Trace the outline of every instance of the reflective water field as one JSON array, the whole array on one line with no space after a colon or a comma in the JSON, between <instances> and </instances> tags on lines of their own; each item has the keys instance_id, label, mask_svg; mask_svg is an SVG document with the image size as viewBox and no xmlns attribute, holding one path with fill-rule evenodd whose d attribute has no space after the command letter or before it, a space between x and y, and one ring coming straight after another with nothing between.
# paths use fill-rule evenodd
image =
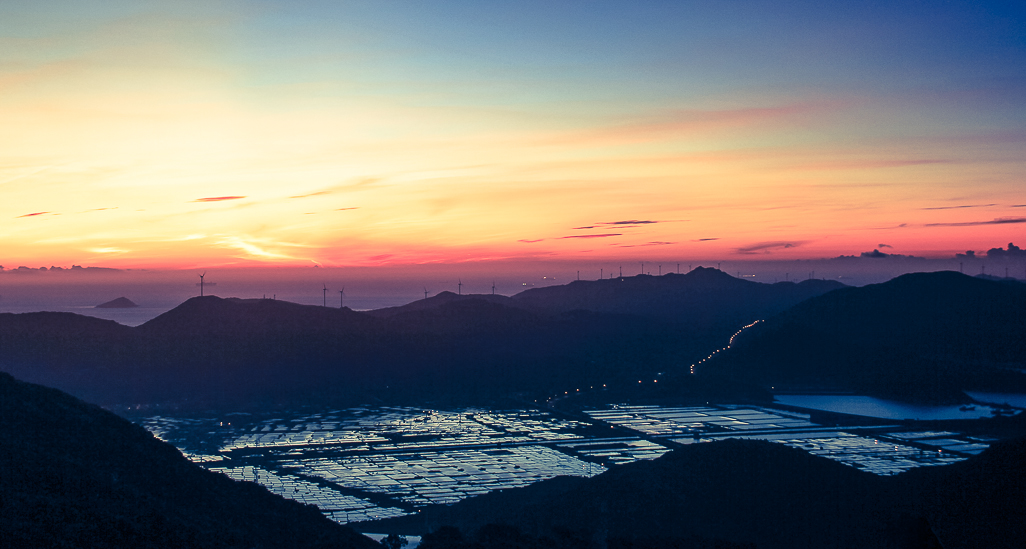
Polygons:
<instances>
[{"instance_id":1,"label":"reflective water field","mask_svg":"<svg viewBox=\"0 0 1026 549\"><path fill-rule=\"evenodd\" d=\"M785 444L881 475L891 475L919 466L942 465L962 460L985 449L989 442L948 431L911 431L898 425L836 428L816 425L804 414L770 408L746 406L679 407L611 405L572 416L545 410L431 410L419 408L375 407L264 416L233 414L220 417L148 417L140 421L158 437L177 446L194 462L239 480L256 482L285 497L318 506L326 515L342 524L409 514L426 505L452 503L491 491L514 488L562 475L590 477L622 464L658 457L682 445L728 438L753 438Z\"/></svg>"}]
</instances>

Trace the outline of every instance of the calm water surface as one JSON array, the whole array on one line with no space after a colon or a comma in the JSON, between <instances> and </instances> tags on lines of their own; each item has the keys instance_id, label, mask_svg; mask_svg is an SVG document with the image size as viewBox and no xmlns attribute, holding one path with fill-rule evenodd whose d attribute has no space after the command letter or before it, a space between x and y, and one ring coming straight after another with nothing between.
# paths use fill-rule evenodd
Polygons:
<instances>
[{"instance_id":1,"label":"calm water surface","mask_svg":"<svg viewBox=\"0 0 1026 549\"><path fill-rule=\"evenodd\" d=\"M896 420L912 419L924 420L974 419L992 416L993 407L978 405L972 410L962 410L959 405L939 406L916 405L866 396L832 395L776 395L776 401L786 405L833 412Z\"/></svg>"}]
</instances>

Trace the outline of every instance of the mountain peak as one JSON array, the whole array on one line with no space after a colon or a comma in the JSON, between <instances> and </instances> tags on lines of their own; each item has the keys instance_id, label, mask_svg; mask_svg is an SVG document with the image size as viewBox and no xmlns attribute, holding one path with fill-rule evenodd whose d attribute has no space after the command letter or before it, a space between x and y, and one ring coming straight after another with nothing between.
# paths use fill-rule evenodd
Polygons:
<instances>
[{"instance_id":1,"label":"mountain peak","mask_svg":"<svg viewBox=\"0 0 1026 549\"><path fill-rule=\"evenodd\" d=\"M125 297L121 297L95 306L95 308L133 308L138 307L138 305Z\"/></svg>"}]
</instances>

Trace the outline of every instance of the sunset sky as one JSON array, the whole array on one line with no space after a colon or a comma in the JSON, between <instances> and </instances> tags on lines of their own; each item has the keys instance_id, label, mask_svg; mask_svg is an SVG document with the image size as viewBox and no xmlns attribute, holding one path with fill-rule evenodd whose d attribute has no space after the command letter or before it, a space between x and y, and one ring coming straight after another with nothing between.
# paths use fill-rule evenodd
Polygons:
<instances>
[{"instance_id":1,"label":"sunset sky","mask_svg":"<svg viewBox=\"0 0 1026 549\"><path fill-rule=\"evenodd\" d=\"M0 265L82 265L141 268L179 268L269 265L375 266L536 259L641 260L822 258L873 250L933 257L1006 245L1026 238L1026 4L1020 2L553 1L45 1L0 1Z\"/></svg>"}]
</instances>

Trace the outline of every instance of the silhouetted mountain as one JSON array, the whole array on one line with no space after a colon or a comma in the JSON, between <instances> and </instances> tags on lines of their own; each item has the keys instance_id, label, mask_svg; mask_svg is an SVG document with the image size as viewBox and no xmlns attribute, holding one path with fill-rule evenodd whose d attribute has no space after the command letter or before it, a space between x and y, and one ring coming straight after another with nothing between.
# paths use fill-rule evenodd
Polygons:
<instances>
[{"instance_id":1,"label":"silhouetted mountain","mask_svg":"<svg viewBox=\"0 0 1026 549\"><path fill-rule=\"evenodd\" d=\"M53 387L89 387L97 382L98 373L105 378L100 381L105 391L118 390L120 383L115 377L108 378L101 372L107 372L123 358L128 345L133 340L133 329L112 321L68 313L41 312L17 314L0 313L0 369L25 379Z\"/></svg>"},{"instance_id":2,"label":"silhouetted mountain","mask_svg":"<svg viewBox=\"0 0 1026 549\"><path fill-rule=\"evenodd\" d=\"M804 302L743 334L729 354L711 362L701 373L754 380L779 387L812 387L849 389L908 400L958 400L961 390L1026 390L1026 339L1022 335L1022 313L1026 306L1026 286L989 281L951 272L905 274L885 283L856 288L841 289Z\"/></svg>"},{"instance_id":3,"label":"silhouetted mountain","mask_svg":"<svg viewBox=\"0 0 1026 549\"><path fill-rule=\"evenodd\" d=\"M678 327L652 319L582 311L544 315L481 298L456 299L432 308L399 311L383 319L345 309L306 306L271 300L239 300L210 296L195 298L135 329L92 319L78 320L79 328L62 316L52 328L32 315L0 315L0 368L32 382L42 382L104 405L171 404L178 406L260 407L277 405L410 400L484 401L524 391L539 394L578 385L611 383L684 363L714 343L690 334L683 338Z\"/></svg>"},{"instance_id":4,"label":"silhouetted mountain","mask_svg":"<svg viewBox=\"0 0 1026 549\"><path fill-rule=\"evenodd\" d=\"M1018 284L1022 284L1024 281L1011 277L1002 277L985 274L980 274L973 277L985 280L995 281L1007 283Z\"/></svg>"},{"instance_id":5,"label":"silhouetted mountain","mask_svg":"<svg viewBox=\"0 0 1026 549\"><path fill-rule=\"evenodd\" d=\"M139 306L124 296L95 306L95 308L134 308Z\"/></svg>"},{"instance_id":6,"label":"silhouetted mountain","mask_svg":"<svg viewBox=\"0 0 1026 549\"><path fill-rule=\"evenodd\" d=\"M969 460L948 466L915 469L901 475L894 482L901 487L893 492L915 503L915 512L927 518L944 547L962 547L1013 548L1026 546L1026 497L1026 473L1022 470L1026 460L1026 439L1020 439L996 443L983 453Z\"/></svg>"},{"instance_id":7,"label":"silhouetted mountain","mask_svg":"<svg viewBox=\"0 0 1026 549\"><path fill-rule=\"evenodd\" d=\"M733 277L717 269L699 267L686 274L669 274L661 276L642 275L593 281L574 281L567 285L530 289L513 296L512 300L518 306L545 312L562 312L578 310L647 316L682 323L694 329L731 329L780 312L801 301L846 286L836 281L809 280L798 283L784 282L769 284L758 283Z\"/></svg>"},{"instance_id":8,"label":"silhouetted mountain","mask_svg":"<svg viewBox=\"0 0 1026 549\"><path fill-rule=\"evenodd\" d=\"M922 518L912 515L913 506L896 498L889 480L783 445L760 441L729 440L685 446L653 461L642 461L614 468L592 479L560 477L522 488L475 497L450 506L431 506L417 515L356 525L367 531L425 533L448 525L470 533L489 523L508 524L529 536L552 536L560 530L589 532L599 548L605 538L635 539L654 538L713 540L761 548L898 547L922 547L932 537Z\"/></svg>"},{"instance_id":9,"label":"silhouetted mountain","mask_svg":"<svg viewBox=\"0 0 1026 549\"><path fill-rule=\"evenodd\" d=\"M367 311L369 315L380 318L386 318L405 313L435 309L454 302L467 301L479 301L495 303L508 306L515 306L512 298L503 295L485 294L478 294L458 295L449 291L444 291L423 300L418 300L402 306L385 308Z\"/></svg>"},{"instance_id":10,"label":"silhouetted mountain","mask_svg":"<svg viewBox=\"0 0 1026 549\"><path fill-rule=\"evenodd\" d=\"M15 314L6 321L11 333L0 334L0 368L31 382L44 383L104 405L168 404L191 406L272 406L300 402L312 403L445 399L451 401L486 400L515 393L530 393L538 397L572 387L602 385L613 386L668 371L663 391L688 392L688 378L674 375L711 348L721 347L730 332L763 315L839 285L831 282L813 281L767 285L736 279L714 269L699 268L686 275L629 277L532 290L510 298L492 295L460 296L447 292L400 307L365 313L344 309L308 306L274 300L196 297L133 330L91 319L74 326L54 316L54 327Z\"/></svg>"},{"instance_id":11,"label":"silhouetted mountain","mask_svg":"<svg viewBox=\"0 0 1026 549\"><path fill-rule=\"evenodd\" d=\"M99 548L103 547L250 548L376 548L378 544L324 517L316 508L286 500L253 483L238 482L191 464L175 447L155 439L147 430L56 390L22 382L0 372L0 506L0 546L7 548Z\"/></svg>"},{"instance_id":12,"label":"silhouetted mountain","mask_svg":"<svg viewBox=\"0 0 1026 549\"><path fill-rule=\"evenodd\" d=\"M191 298L175 308L139 326L137 331L143 334L166 336L170 334L192 336L210 335L219 337L261 335L269 333L311 333L365 331L378 325L373 319L347 308L342 309L298 304L279 300L259 299L220 298L215 296Z\"/></svg>"}]
</instances>

